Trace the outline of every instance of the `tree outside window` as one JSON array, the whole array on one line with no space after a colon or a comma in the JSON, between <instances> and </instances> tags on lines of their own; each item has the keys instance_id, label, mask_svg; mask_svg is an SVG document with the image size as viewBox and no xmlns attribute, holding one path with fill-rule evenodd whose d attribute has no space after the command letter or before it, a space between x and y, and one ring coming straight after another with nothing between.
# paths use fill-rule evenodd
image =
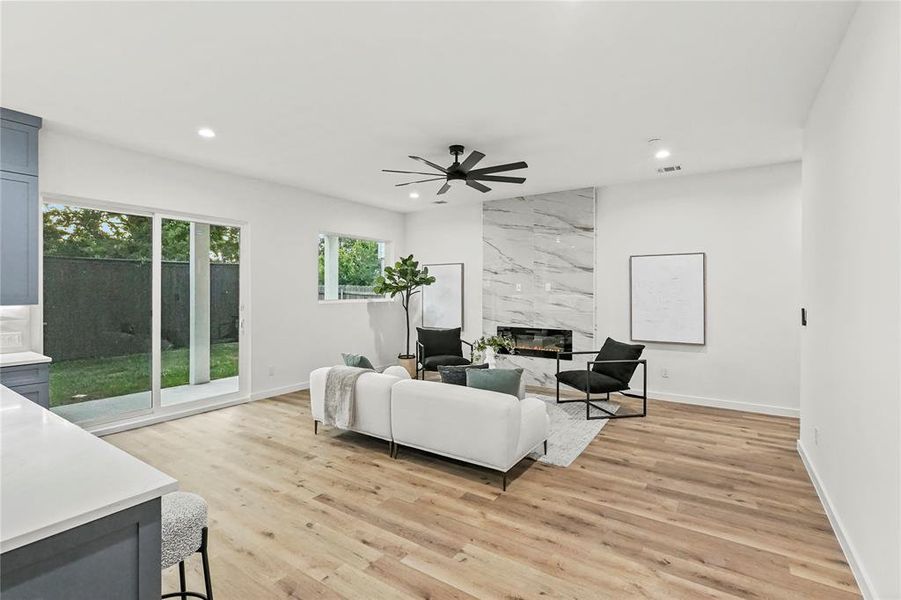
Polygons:
<instances>
[{"instance_id":1,"label":"tree outside window","mask_svg":"<svg viewBox=\"0 0 901 600\"><path fill-rule=\"evenodd\" d=\"M363 299L381 298L382 296L373 292L373 287L378 276L382 273L385 257L385 241L369 240L331 234L320 234L319 239L318 266L319 300Z\"/></svg>"}]
</instances>

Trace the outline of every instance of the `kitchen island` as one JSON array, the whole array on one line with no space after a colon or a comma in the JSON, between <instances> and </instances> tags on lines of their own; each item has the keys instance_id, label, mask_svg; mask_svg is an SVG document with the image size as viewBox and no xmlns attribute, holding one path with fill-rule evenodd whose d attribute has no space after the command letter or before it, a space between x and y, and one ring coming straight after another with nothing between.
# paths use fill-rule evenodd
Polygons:
<instances>
[{"instance_id":1,"label":"kitchen island","mask_svg":"<svg viewBox=\"0 0 901 600\"><path fill-rule=\"evenodd\" d=\"M83 598L156 599L160 598L160 496L177 489L179 482L7 388L0 386L0 559L0 595L6 600L29 598L79 600Z\"/></svg>"}]
</instances>

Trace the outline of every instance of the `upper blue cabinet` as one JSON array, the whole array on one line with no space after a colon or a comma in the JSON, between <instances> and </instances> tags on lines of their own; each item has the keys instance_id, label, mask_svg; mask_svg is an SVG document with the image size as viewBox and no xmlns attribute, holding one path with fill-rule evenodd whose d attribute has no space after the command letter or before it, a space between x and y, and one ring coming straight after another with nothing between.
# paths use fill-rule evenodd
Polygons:
<instances>
[{"instance_id":1,"label":"upper blue cabinet","mask_svg":"<svg viewBox=\"0 0 901 600\"><path fill-rule=\"evenodd\" d=\"M0 305L15 305L38 304L38 281L40 208L38 181L38 132L41 126L41 118L14 111L0 108L0 177L2 184L0 191Z\"/></svg>"},{"instance_id":2,"label":"upper blue cabinet","mask_svg":"<svg viewBox=\"0 0 901 600\"><path fill-rule=\"evenodd\" d=\"M0 131L0 170L20 174L38 176L38 132L41 126L41 118L6 109L0 109L2 120L2 131Z\"/></svg>"}]
</instances>

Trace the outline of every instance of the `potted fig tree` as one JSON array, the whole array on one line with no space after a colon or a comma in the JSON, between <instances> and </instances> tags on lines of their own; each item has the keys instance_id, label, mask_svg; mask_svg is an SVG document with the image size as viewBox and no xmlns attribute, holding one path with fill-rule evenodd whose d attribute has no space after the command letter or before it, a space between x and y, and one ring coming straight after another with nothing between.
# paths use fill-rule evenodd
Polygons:
<instances>
[{"instance_id":1,"label":"potted fig tree","mask_svg":"<svg viewBox=\"0 0 901 600\"><path fill-rule=\"evenodd\" d=\"M420 287L430 285L436 281L435 277L429 275L428 267L419 268L419 263L412 254L399 260L392 266L386 266L383 274L378 277L373 288L374 293L390 295L392 299L400 295L406 318L406 335L405 339L406 347L405 353L398 355L399 362L414 378L416 373L416 356L410 353L410 301L413 296L421 291Z\"/></svg>"}]
</instances>

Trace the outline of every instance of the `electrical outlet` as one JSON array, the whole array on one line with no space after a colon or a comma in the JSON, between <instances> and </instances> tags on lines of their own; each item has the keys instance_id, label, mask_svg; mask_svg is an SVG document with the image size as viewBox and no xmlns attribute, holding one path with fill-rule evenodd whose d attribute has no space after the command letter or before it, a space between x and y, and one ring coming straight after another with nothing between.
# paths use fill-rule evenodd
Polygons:
<instances>
[{"instance_id":1,"label":"electrical outlet","mask_svg":"<svg viewBox=\"0 0 901 600\"><path fill-rule=\"evenodd\" d=\"M545 290L546 292L550 292L551 290L551 283L545 283Z\"/></svg>"},{"instance_id":2,"label":"electrical outlet","mask_svg":"<svg viewBox=\"0 0 901 600\"><path fill-rule=\"evenodd\" d=\"M268 374L270 377L275 375L275 370L274 366L270 365L268 368Z\"/></svg>"},{"instance_id":3,"label":"electrical outlet","mask_svg":"<svg viewBox=\"0 0 901 600\"><path fill-rule=\"evenodd\" d=\"M814 433L814 441L815 445L818 445L819 439L819 430L816 426L813 431Z\"/></svg>"},{"instance_id":4,"label":"electrical outlet","mask_svg":"<svg viewBox=\"0 0 901 600\"><path fill-rule=\"evenodd\" d=\"M661 368L660 373L662 378L668 378L669 376L668 369L666 368Z\"/></svg>"},{"instance_id":5,"label":"electrical outlet","mask_svg":"<svg viewBox=\"0 0 901 600\"><path fill-rule=\"evenodd\" d=\"M521 292L522 290L522 285L521 283L517 283L515 286L515 288L517 292Z\"/></svg>"}]
</instances>

